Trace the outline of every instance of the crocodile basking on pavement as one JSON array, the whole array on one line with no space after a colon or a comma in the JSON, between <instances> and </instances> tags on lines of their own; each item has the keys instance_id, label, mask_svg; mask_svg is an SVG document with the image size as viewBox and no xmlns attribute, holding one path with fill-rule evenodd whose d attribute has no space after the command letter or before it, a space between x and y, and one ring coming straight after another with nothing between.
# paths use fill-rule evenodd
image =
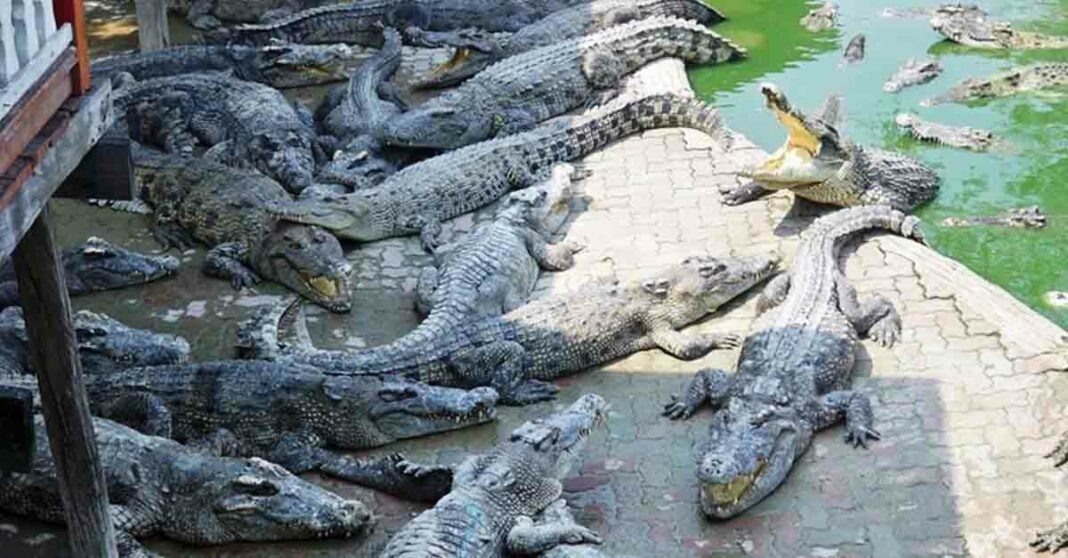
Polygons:
<instances>
[{"instance_id":1,"label":"crocodile basking on pavement","mask_svg":"<svg viewBox=\"0 0 1068 558\"><path fill-rule=\"evenodd\" d=\"M432 71L430 75L416 83L417 87L445 87L454 85L476 74L497 61L538 48L597 32L626 22L654 16L670 16L693 21L709 26L725 19L721 13L699 0L592 0L553 13L542 19L524 27L516 33L499 38L490 50L484 52L468 48L458 48L452 59Z\"/></svg>"},{"instance_id":2,"label":"crocodile basking on pavement","mask_svg":"<svg viewBox=\"0 0 1068 558\"><path fill-rule=\"evenodd\" d=\"M919 61L910 58L884 83L883 90L890 93L895 93L906 87L918 85L930 82L941 74L942 68L938 60L927 60Z\"/></svg>"},{"instance_id":3,"label":"crocodile basking on pavement","mask_svg":"<svg viewBox=\"0 0 1068 558\"><path fill-rule=\"evenodd\" d=\"M861 205L888 205L907 213L936 196L941 179L934 171L918 161L895 153L855 145L840 134L833 118L825 116L809 117L791 105L784 94L775 85L765 84L760 87L767 104L782 125L787 128L788 136L784 145L759 165L743 170L740 174L754 179L753 183L724 190L726 201L732 205L757 198L768 190L789 189L796 195L816 202L847 207Z\"/></svg>"},{"instance_id":4,"label":"crocodile basking on pavement","mask_svg":"<svg viewBox=\"0 0 1068 558\"><path fill-rule=\"evenodd\" d=\"M130 51L95 60L91 63L92 79L106 79L124 72L139 80L210 71L229 72L238 79L263 83L275 88L304 87L345 80L367 56L362 49L341 44L327 45L276 45L256 47L237 45L181 45L148 52Z\"/></svg>"},{"instance_id":5,"label":"crocodile basking on pavement","mask_svg":"<svg viewBox=\"0 0 1068 558\"><path fill-rule=\"evenodd\" d=\"M1068 85L1068 63L1050 62L1021 66L983 78L971 78L962 81L945 93L923 103L927 105L934 105L951 102L962 103L976 102L1023 93Z\"/></svg>"},{"instance_id":6,"label":"crocodile basking on pavement","mask_svg":"<svg viewBox=\"0 0 1068 558\"><path fill-rule=\"evenodd\" d=\"M127 367L179 364L187 361L190 353L190 346L182 337L131 328L108 316L82 309L71 317L78 352L82 366L82 371L87 375L110 373ZM32 365L29 353L29 339L20 307L10 307L0 312L0 376L14 376L32 373Z\"/></svg>"},{"instance_id":7,"label":"crocodile basking on pavement","mask_svg":"<svg viewBox=\"0 0 1068 558\"><path fill-rule=\"evenodd\" d=\"M218 72L180 75L125 83L115 93L115 113L126 117L131 109L136 109L140 121L158 119L159 140L156 144L172 152L187 152L199 144L207 148L226 141L245 162L280 183L290 192L298 192L310 185L315 165L315 132L310 123L306 123L280 92L262 84L245 81ZM163 100L172 101L166 106L175 110L165 110L159 106Z\"/></svg>"},{"instance_id":8,"label":"crocodile basking on pavement","mask_svg":"<svg viewBox=\"0 0 1068 558\"><path fill-rule=\"evenodd\" d=\"M913 138L923 141L951 147L955 147L978 151L985 151L995 145L995 137L991 132L984 130L968 127L956 127L923 120L911 114L902 113L895 116L895 123Z\"/></svg>"},{"instance_id":9,"label":"crocodile basking on pavement","mask_svg":"<svg viewBox=\"0 0 1068 558\"><path fill-rule=\"evenodd\" d=\"M693 360L715 349L736 346L738 335L709 333L687 334L679 330L707 316L770 275L780 260L776 254L721 258L698 255L661 271L643 281L621 284L594 281L575 292L539 299L501 316L468 321L444 333L426 331L420 340L410 334L404 342L355 351L320 350L303 343L289 347L278 343L278 316L268 315L243 326L241 342L248 356L311 365L331 374L399 373L430 384L469 387L489 385L497 390L503 404L520 405L553 398L557 388L546 382L604 364L639 351L658 348L680 359Z\"/></svg>"},{"instance_id":10,"label":"crocodile basking on pavement","mask_svg":"<svg viewBox=\"0 0 1068 558\"><path fill-rule=\"evenodd\" d=\"M546 178L553 165L582 157L620 138L649 129L680 126L699 129L729 144L730 136L716 110L699 101L674 95L654 95L636 99L623 99L587 114L548 124L531 131L475 144L406 167L369 191L305 201L277 201L267 208L281 218L326 227L342 238L365 242L384 238L420 233L426 245L435 246L441 222L464 214L494 202L510 190L524 188Z\"/></svg>"},{"instance_id":11,"label":"crocodile basking on pavement","mask_svg":"<svg viewBox=\"0 0 1068 558\"><path fill-rule=\"evenodd\" d=\"M1028 206L1030 207L1013 208L999 215L985 216L953 217L947 217L940 223L944 226L949 227L984 226L997 226L1015 228L1043 228L1046 224L1046 216L1038 206Z\"/></svg>"},{"instance_id":12,"label":"crocodile basking on pavement","mask_svg":"<svg viewBox=\"0 0 1068 558\"><path fill-rule=\"evenodd\" d=\"M371 513L359 501L347 500L296 476L278 466L259 459L221 458L202 453L167 439L144 435L109 420L93 419L100 465L106 482L109 507L122 557L153 557L157 555L141 547L135 538L160 536L192 545L216 545L243 541L258 542L359 536L372 522ZM36 436L35 455L30 473L0 473L0 511L52 523L65 523L64 509L57 486L56 467L46 435ZM39 414L34 422L37 432L45 432L43 418Z\"/></svg>"},{"instance_id":13,"label":"crocodile basking on pavement","mask_svg":"<svg viewBox=\"0 0 1068 558\"><path fill-rule=\"evenodd\" d=\"M745 50L698 23L671 17L653 17L618 25L595 34L562 41L513 56L494 64L460 86L387 122L384 141L395 146L443 149L453 149L497 136L512 134L530 129L539 123L578 108L594 104L616 94L624 77L648 63L664 57L676 57L692 63L720 63L745 56Z\"/></svg>"},{"instance_id":14,"label":"crocodile basking on pavement","mask_svg":"<svg viewBox=\"0 0 1068 558\"><path fill-rule=\"evenodd\" d=\"M172 256L154 256L127 250L96 237L90 237L86 242L63 250L62 255L65 282L69 294L73 296L147 283L176 274L179 268L178 259ZM6 263L0 269L0 309L19 304L18 286L14 276L14 269Z\"/></svg>"},{"instance_id":15,"label":"crocodile basking on pavement","mask_svg":"<svg viewBox=\"0 0 1068 558\"><path fill-rule=\"evenodd\" d=\"M402 54L400 36L394 29L386 29L385 42L381 50L362 65L351 77L347 85L340 89L341 93L329 96L320 112L324 114L320 122L322 135L329 136L336 149L332 149L332 158L319 169L316 176L318 182L340 184L357 190L376 185L397 170L396 166L384 152L382 141L384 123L402 113L403 105L389 80L400 66Z\"/></svg>"},{"instance_id":16,"label":"crocodile basking on pavement","mask_svg":"<svg viewBox=\"0 0 1068 558\"><path fill-rule=\"evenodd\" d=\"M1008 22L989 20L985 12L974 5L965 6L943 5L935 11L930 20L932 28L950 41L974 48L995 49L1053 49L1068 48L1068 38L1017 30Z\"/></svg>"},{"instance_id":17,"label":"crocodile basking on pavement","mask_svg":"<svg viewBox=\"0 0 1068 558\"><path fill-rule=\"evenodd\" d=\"M871 229L884 229L922 241L917 219L885 206L846 208L819 219L805 231L791 270L770 281L757 307L773 309L762 317L744 343L734 375L720 370L701 370L665 408L663 413L673 419L688 418L705 403L715 408L709 439L700 456L697 475L701 485L700 499L703 512L713 518L729 518L747 510L780 486L797 460L810 446L814 433L845 420L847 443L866 446L869 439L878 439L868 396L848 389L854 363L858 334L864 334L890 347L900 336L901 319L889 300L877 295L861 303L837 265L841 246L851 235Z\"/></svg>"},{"instance_id":18,"label":"crocodile basking on pavement","mask_svg":"<svg viewBox=\"0 0 1068 558\"><path fill-rule=\"evenodd\" d=\"M441 495L441 481L431 468L419 476L409 475L397 468L398 459L358 460L334 452L373 448L400 440L453 430L494 420L497 394L487 387L469 391L410 382L396 377L374 375L326 376L311 368L256 361L238 360L133 369L85 377L85 386L92 414L132 426L145 434L162 436L231 456L263 457L296 473L315 471L377 489L406 496L421 493L430 498ZM2 384L33 389L37 382L31 378L0 380Z\"/></svg>"},{"instance_id":19,"label":"crocodile basking on pavement","mask_svg":"<svg viewBox=\"0 0 1068 558\"><path fill-rule=\"evenodd\" d=\"M345 312L351 309L352 288L350 278L351 269L336 238L321 228L277 220L264 207L273 200L288 199L286 192L279 184L255 171L231 168L205 159L176 157L137 147L134 154L135 172L142 199L153 207L153 233L165 247L184 247L199 241L210 247L204 266L205 274L231 280L235 288L253 285L263 279L276 281L333 312Z\"/></svg>"},{"instance_id":20,"label":"crocodile basking on pavement","mask_svg":"<svg viewBox=\"0 0 1068 558\"><path fill-rule=\"evenodd\" d=\"M501 558L506 555L532 555L562 544L600 542L600 538L593 532L572 522L550 521L534 524L532 518L560 499L563 492L562 482L579 459L593 429L606 420L608 405L600 396L587 393L563 411L524 423L488 453L469 457L455 467L452 477L452 489L435 506L416 517L390 539L378 558L421 558L434 557Z\"/></svg>"},{"instance_id":21,"label":"crocodile basking on pavement","mask_svg":"<svg viewBox=\"0 0 1068 558\"><path fill-rule=\"evenodd\" d=\"M355 2L311 8L271 22L221 29L209 35L210 40L244 44L263 45L277 43L350 43L376 47L383 43L383 27L394 27L400 30L406 43L418 46L433 47L445 45L468 46L487 51L492 43L486 34L518 31L523 27L559 10L582 3L588 0L405 0L361 0Z\"/></svg>"}]
</instances>

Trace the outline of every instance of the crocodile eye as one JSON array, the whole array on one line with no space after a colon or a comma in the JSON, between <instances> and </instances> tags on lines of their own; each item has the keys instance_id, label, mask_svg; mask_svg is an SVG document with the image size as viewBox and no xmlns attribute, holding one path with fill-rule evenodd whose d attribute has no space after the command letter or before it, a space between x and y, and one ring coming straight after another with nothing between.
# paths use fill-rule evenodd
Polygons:
<instances>
[{"instance_id":1,"label":"crocodile eye","mask_svg":"<svg viewBox=\"0 0 1068 558\"><path fill-rule=\"evenodd\" d=\"M384 388L380 390L378 395L381 400L388 402L393 402L413 398L417 396L416 390L410 387L405 387L403 388Z\"/></svg>"}]
</instances>

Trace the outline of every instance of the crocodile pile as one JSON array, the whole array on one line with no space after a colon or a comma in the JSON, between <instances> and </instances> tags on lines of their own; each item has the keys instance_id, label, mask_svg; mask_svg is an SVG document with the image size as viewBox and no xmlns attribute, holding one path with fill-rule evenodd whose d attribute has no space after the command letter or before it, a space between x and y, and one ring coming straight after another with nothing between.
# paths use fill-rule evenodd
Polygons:
<instances>
[{"instance_id":1,"label":"crocodile pile","mask_svg":"<svg viewBox=\"0 0 1068 558\"><path fill-rule=\"evenodd\" d=\"M665 408L664 414L673 419L688 418L705 403L717 409L696 471L701 484L700 500L703 513L715 518L730 518L750 508L782 484L793 465L811 443L815 432L845 420L848 443L865 447L870 439L878 439L868 396L848 389L854 363L858 334L866 334L887 347L900 338L901 320L891 303L879 294L861 303L838 267L838 255L844 240L868 229L884 229L922 241L917 219L885 206L845 208L818 220L805 232L789 273L778 276L768 284L758 306L771 309L744 342L734 375L718 370L701 370Z\"/></svg>"}]
</instances>

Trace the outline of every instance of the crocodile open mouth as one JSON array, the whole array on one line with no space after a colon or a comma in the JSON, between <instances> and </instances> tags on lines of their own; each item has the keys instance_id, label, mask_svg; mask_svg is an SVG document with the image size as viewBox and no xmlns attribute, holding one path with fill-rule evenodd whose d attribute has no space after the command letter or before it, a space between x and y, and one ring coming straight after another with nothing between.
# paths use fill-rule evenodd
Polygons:
<instances>
[{"instance_id":1,"label":"crocodile open mouth","mask_svg":"<svg viewBox=\"0 0 1068 558\"><path fill-rule=\"evenodd\" d=\"M740 475L727 483L703 483L702 488L704 497L709 501L719 506L732 506L737 504L759 477L767 462L761 459L753 473Z\"/></svg>"},{"instance_id":2,"label":"crocodile open mouth","mask_svg":"<svg viewBox=\"0 0 1068 558\"><path fill-rule=\"evenodd\" d=\"M308 288L327 298L336 298L339 294L340 290L340 283L336 280L327 278L322 276L313 277L301 272L302 279Z\"/></svg>"},{"instance_id":3,"label":"crocodile open mouth","mask_svg":"<svg viewBox=\"0 0 1068 558\"><path fill-rule=\"evenodd\" d=\"M453 56L447 61L439 65L433 70L431 75L436 77L463 65L472 57L472 49L464 47L460 47L455 49Z\"/></svg>"}]
</instances>

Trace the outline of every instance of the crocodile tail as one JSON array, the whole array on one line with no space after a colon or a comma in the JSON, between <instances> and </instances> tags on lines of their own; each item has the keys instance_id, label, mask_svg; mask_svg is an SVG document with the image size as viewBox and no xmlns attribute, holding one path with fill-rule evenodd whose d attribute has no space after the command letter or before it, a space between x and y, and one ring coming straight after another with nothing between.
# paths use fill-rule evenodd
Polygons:
<instances>
[{"instance_id":1,"label":"crocodile tail","mask_svg":"<svg viewBox=\"0 0 1068 558\"><path fill-rule=\"evenodd\" d=\"M860 206L838 210L815 221L804 234L807 244L818 243L827 247L833 247L843 240L859 232L874 229L884 229L925 244L920 219L885 205L875 206Z\"/></svg>"},{"instance_id":2,"label":"crocodile tail","mask_svg":"<svg viewBox=\"0 0 1068 558\"><path fill-rule=\"evenodd\" d=\"M642 17L655 16L672 16L695 21L704 25L711 25L727 20L723 13L699 0L647 0L638 4Z\"/></svg>"}]
</instances>

